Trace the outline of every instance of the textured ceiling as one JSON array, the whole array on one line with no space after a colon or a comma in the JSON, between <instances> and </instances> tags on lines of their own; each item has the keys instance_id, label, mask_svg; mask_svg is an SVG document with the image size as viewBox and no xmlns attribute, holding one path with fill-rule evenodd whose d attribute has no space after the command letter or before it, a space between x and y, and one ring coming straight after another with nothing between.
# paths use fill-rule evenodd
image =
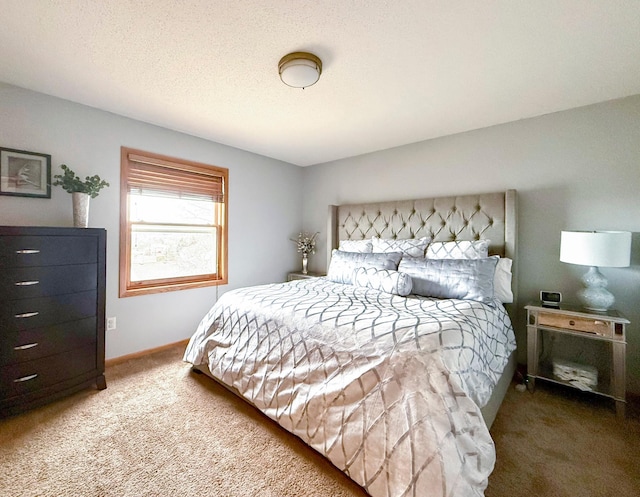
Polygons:
<instances>
[{"instance_id":1,"label":"textured ceiling","mask_svg":"<svg viewBox=\"0 0 640 497\"><path fill-rule=\"evenodd\" d=\"M322 1L286 0L0 0L0 81L41 92L303 166L310 165L446 135L640 93L640 0L597 0L487 1L469 0L336 0ZM277 63L282 56L293 51L311 51L323 60L323 73L318 84L303 90L287 87L278 80Z\"/></svg>"}]
</instances>

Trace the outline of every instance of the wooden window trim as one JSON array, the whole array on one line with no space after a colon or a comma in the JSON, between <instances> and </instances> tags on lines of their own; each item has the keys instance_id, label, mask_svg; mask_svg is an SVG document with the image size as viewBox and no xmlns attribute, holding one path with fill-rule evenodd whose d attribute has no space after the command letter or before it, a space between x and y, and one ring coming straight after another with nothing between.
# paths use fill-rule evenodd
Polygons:
<instances>
[{"instance_id":1,"label":"wooden window trim","mask_svg":"<svg viewBox=\"0 0 640 497\"><path fill-rule=\"evenodd\" d=\"M228 282L228 169L196 162L184 160L125 147L121 147L120 215L120 251L119 274L119 297L125 297L227 284ZM220 228L218 240L218 275L200 275L196 277L187 277L131 283L130 279L131 259L131 223L129 222L128 197L130 185L129 178L130 164L133 160L138 163L175 169L178 177L182 171L210 176L212 172L222 179L220 190L213 195L222 195L222 202L218 205L217 224ZM186 189L190 190L199 189L197 180L195 186L190 184ZM179 181L175 181L176 188L180 188ZM158 184L162 185L161 178Z\"/></svg>"}]
</instances>

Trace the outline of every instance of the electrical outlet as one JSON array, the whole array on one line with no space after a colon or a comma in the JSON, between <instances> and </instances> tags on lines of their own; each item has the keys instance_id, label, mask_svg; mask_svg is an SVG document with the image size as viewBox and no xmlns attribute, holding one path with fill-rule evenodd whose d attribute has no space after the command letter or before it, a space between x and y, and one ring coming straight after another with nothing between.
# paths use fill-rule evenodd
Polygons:
<instances>
[{"instance_id":1,"label":"electrical outlet","mask_svg":"<svg viewBox=\"0 0 640 497\"><path fill-rule=\"evenodd\" d=\"M116 317L111 317L107 318L107 323L106 323L108 331L117 329L116 328Z\"/></svg>"}]
</instances>

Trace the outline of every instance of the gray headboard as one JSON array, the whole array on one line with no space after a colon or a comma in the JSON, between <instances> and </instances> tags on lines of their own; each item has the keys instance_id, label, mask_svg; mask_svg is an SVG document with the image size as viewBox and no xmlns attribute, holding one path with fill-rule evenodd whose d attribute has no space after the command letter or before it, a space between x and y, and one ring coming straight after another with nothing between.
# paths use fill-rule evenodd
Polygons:
<instances>
[{"instance_id":1,"label":"gray headboard","mask_svg":"<svg viewBox=\"0 0 640 497\"><path fill-rule=\"evenodd\" d=\"M491 240L490 255L495 254L513 259L514 282L516 278L517 259L516 255L517 227L516 190L508 190L504 192L490 193L374 203L329 206L327 246L327 269L330 261L332 249L337 248L340 240L359 240L373 237L405 239L427 236L433 241L477 240L486 239Z\"/></svg>"}]
</instances>

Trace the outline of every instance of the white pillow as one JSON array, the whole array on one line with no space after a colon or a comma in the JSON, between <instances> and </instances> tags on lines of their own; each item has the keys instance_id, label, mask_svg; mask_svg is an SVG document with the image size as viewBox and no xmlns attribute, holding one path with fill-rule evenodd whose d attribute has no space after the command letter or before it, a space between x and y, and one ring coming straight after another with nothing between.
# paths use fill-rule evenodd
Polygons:
<instances>
[{"instance_id":1,"label":"white pillow","mask_svg":"<svg viewBox=\"0 0 640 497\"><path fill-rule=\"evenodd\" d=\"M513 303L514 299L512 289L512 259L508 258L499 258L494 275L494 296L503 303Z\"/></svg>"},{"instance_id":2,"label":"white pillow","mask_svg":"<svg viewBox=\"0 0 640 497\"><path fill-rule=\"evenodd\" d=\"M354 270L353 281L354 285L361 287L366 287L395 295L404 296L411 294L412 286L412 278L407 274L392 270L360 267Z\"/></svg>"},{"instance_id":3,"label":"white pillow","mask_svg":"<svg viewBox=\"0 0 640 497\"><path fill-rule=\"evenodd\" d=\"M399 266L399 271L409 274L412 278L413 294L429 297L474 300L489 304L493 302L494 296L494 273L499 257L493 256L488 258L476 259L435 259L403 257Z\"/></svg>"},{"instance_id":4,"label":"white pillow","mask_svg":"<svg viewBox=\"0 0 640 497\"><path fill-rule=\"evenodd\" d=\"M373 252L372 247L372 243L370 239L366 239L364 240L340 240L338 249L342 251L348 252L365 253L369 253Z\"/></svg>"},{"instance_id":5,"label":"white pillow","mask_svg":"<svg viewBox=\"0 0 640 497\"><path fill-rule=\"evenodd\" d=\"M432 242L426 247L426 257L433 259L472 259L487 258L490 240L484 239L483 240L471 241Z\"/></svg>"},{"instance_id":6,"label":"white pillow","mask_svg":"<svg viewBox=\"0 0 640 497\"><path fill-rule=\"evenodd\" d=\"M378 269L386 269L397 270L399 262L402 257L402 253L362 253L346 252L334 249L332 255L327 274L327 279L336 283L353 284L353 274L355 269L359 267L370 267Z\"/></svg>"},{"instance_id":7,"label":"white pillow","mask_svg":"<svg viewBox=\"0 0 640 497\"><path fill-rule=\"evenodd\" d=\"M372 239L373 253L383 253L400 252L404 255L415 257L424 257L426 247L430 240L429 238L425 237L417 239L382 239L378 237L373 237Z\"/></svg>"}]
</instances>

